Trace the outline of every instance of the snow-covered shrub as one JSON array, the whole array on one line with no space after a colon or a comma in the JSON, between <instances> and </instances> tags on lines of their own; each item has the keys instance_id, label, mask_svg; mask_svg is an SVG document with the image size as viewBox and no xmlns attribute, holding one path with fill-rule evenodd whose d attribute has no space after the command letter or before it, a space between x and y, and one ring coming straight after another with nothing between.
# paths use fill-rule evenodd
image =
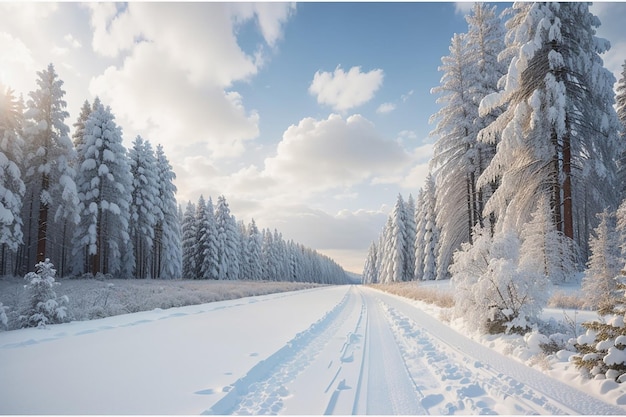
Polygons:
<instances>
[{"instance_id":1,"label":"snow-covered shrub","mask_svg":"<svg viewBox=\"0 0 626 417\"><path fill-rule=\"evenodd\" d=\"M574 363L587 377L603 377L620 382L626 381L626 326L625 322L626 308L626 301L623 294L626 289L626 276L622 275L616 278L617 282L616 286L621 298L610 305L606 303L598 310L601 320L586 322L582 324L587 330L585 334L577 338L577 348L580 354L572 357Z\"/></svg>"},{"instance_id":2,"label":"snow-covered shrub","mask_svg":"<svg viewBox=\"0 0 626 417\"><path fill-rule=\"evenodd\" d=\"M24 278L28 283L25 287L30 296L30 300L29 304L20 317L20 327L44 327L48 324L61 323L67 319L67 305L69 301L67 296L57 297L53 287L59 285L54 278L56 271L53 264L48 259L36 265L36 272L29 272Z\"/></svg>"},{"instance_id":3,"label":"snow-covered shrub","mask_svg":"<svg viewBox=\"0 0 626 417\"><path fill-rule=\"evenodd\" d=\"M0 302L0 329L8 329L8 317L6 314L6 310L8 310L8 306L4 306L2 302Z\"/></svg>"},{"instance_id":4,"label":"snow-covered shrub","mask_svg":"<svg viewBox=\"0 0 626 417\"><path fill-rule=\"evenodd\" d=\"M488 230L476 229L474 245L464 244L462 250L455 253L454 262L451 268L453 282L456 289L455 298L455 312L460 317L464 317L468 326L476 330L493 334L512 331L522 332L529 328L547 302L549 295L549 281L546 277L531 270L519 267L520 238L515 231L501 232L491 238Z\"/></svg>"}]
</instances>

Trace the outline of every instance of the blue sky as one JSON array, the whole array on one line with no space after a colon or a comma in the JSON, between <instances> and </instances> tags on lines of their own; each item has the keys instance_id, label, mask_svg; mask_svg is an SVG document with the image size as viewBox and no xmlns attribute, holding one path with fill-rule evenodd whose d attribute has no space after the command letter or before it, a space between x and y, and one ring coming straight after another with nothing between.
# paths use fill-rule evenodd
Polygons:
<instances>
[{"instance_id":1,"label":"blue sky","mask_svg":"<svg viewBox=\"0 0 626 417\"><path fill-rule=\"evenodd\" d=\"M369 243L377 237L398 194L416 194L427 174L432 148L430 117L438 108L429 90L440 82L439 66L454 33L467 31L464 15L472 3L157 3L0 3L0 79L21 94L34 89L35 73L53 62L67 90L69 125L75 122L82 102L99 96L115 113L128 147L138 133L155 145L161 142L176 171L179 202L224 194L237 218L247 222L254 217L260 227L278 228L283 235L330 255L347 269L360 273ZM604 56L607 67L617 75L626 56L626 37L622 22L626 21L626 3L598 3L591 8L603 22L598 34L610 40L614 48ZM499 12L509 3L497 3Z\"/></svg>"}]
</instances>

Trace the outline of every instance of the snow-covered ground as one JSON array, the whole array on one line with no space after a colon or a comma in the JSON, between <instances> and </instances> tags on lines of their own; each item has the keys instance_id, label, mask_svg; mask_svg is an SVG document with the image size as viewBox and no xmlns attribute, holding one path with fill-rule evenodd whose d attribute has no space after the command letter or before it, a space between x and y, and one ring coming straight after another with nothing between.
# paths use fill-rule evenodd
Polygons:
<instances>
[{"instance_id":1,"label":"snow-covered ground","mask_svg":"<svg viewBox=\"0 0 626 417\"><path fill-rule=\"evenodd\" d=\"M529 366L518 359L523 355L503 355L497 351L507 348L506 339L468 338L440 319L440 309L361 286L335 286L131 314L51 326L46 329L26 329L0 333L0 413L17 414L443 414L626 414L626 391L611 381L583 381L563 353L549 371Z\"/></svg>"}]
</instances>

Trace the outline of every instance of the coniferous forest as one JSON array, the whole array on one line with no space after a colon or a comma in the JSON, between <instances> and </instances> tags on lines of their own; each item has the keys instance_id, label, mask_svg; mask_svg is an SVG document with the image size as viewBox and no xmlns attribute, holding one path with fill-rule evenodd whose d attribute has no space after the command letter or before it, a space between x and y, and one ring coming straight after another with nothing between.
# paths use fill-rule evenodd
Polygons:
<instances>
[{"instance_id":1,"label":"coniferous forest","mask_svg":"<svg viewBox=\"0 0 626 417\"><path fill-rule=\"evenodd\" d=\"M478 329L498 332L504 329L525 329L546 303L548 286L581 280L589 308L611 310L624 296L618 289L626 259L626 138L626 61L619 81L605 68L600 55L611 47L609 41L594 36L600 22L585 3L516 3L501 16L488 4L476 4L467 17L467 33L455 34L439 69L442 83L431 90L441 108L432 116L434 147L429 176L415 198L399 195L380 237L371 244L363 274L364 283L389 283L403 281L453 279L456 310Z\"/></svg>"},{"instance_id":2,"label":"coniferous forest","mask_svg":"<svg viewBox=\"0 0 626 417\"><path fill-rule=\"evenodd\" d=\"M75 122L69 127L62 80L51 63L47 68L37 73L37 89L29 93L27 99L17 95L7 86L0 86L0 275L23 276L48 259L56 270L57 276L91 277L99 275L120 278L134 278L301 281L323 283L344 283L347 278L342 268L331 259L292 241L285 241L279 231L259 230L253 220L249 225L237 221L223 196L218 197L215 208L211 199L186 204L185 210L177 203L174 173L162 146L153 147L149 140L137 136L128 150L123 144L122 128L116 123L114 112L97 98L91 103L85 101Z\"/></svg>"}]
</instances>

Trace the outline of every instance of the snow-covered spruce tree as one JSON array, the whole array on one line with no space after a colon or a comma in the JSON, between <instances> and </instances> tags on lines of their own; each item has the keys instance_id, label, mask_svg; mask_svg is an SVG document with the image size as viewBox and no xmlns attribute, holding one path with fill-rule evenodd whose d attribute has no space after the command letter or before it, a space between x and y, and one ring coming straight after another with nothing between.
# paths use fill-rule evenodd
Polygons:
<instances>
[{"instance_id":1,"label":"snow-covered spruce tree","mask_svg":"<svg viewBox=\"0 0 626 417\"><path fill-rule=\"evenodd\" d=\"M441 230L438 264L438 276L446 276L453 252L464 242L472 242L473 227L477 224L484 227L483 210L485 203L496 187L496 181L478 188L477 180L495 153L496 137L489 141L478 142L477 138L479 131L491 123L498 114L497 110L479 117L479 103L485 96L498 90L497 83L506 70L506 64L497 61L497 56L504 48L504 28L494 9L477 2L466 19L468 23L468 34L455 34L452 39L449 56L443 57L439 70L444 72L440 85L431 91L440 95L437 102L443 104L442 108L430 119L439 122L431 134L438 137L431 166L437 177L437 220ZM486 220L491 223L495 220L490 217Z\"/></svg>"},{"instance_id":2,"label":"snow-covered spruce tree","mask_svg":"<svg viewBox=\"0 0 626 417\"><path fill-rule=\"evenodd\" d=\"M550 208L548 196L539 198L536 209L531 216L531 220L524 226L521 234L522 242L520 258L520 268L546 277L553 283L557 284L571 281L577 271L576 258L572 247L573 241L565 237L563 233L558 231L552 221L554 211Z\"/></svg>"},{"instance_id":3,"label":"snow-covered spruce tree","mask_svg":"<svg viewBox=\"0 0 626 417\"><path fill-rule=\"evenodd\" d=\"M531 327L548 300L550 282L547 277L519 265L520 245L520 238L515 230L501 231L492 237L488 228L476 228L474 244L464 243L461 250L454 253L454 261L450 268L455 289L455 314L459 317L463 317L469 327L474 330L492 334L507 332L524 332Z\"/></svg>"},{"instance_id":4,"label":"snow-covered spruce tree","mask_svg":"<svg viewBox=\"0 0 626 417\"><path fill-rule=\"evenodd\" d=\"M57 297L53 287L60 285L55 280L56 270L48 258L44 261L37 264L35 268L36 272L29 272L24 278L29 283L25 286L30 298L28 306L22 313L19 318L20 322L20 327L44 327L48 324L60 323L66 320L68 316L67 305L69 301L67 296Z\"/></svg>"},{"instance_id":5,"label":"snow-covered spruce tree","mask_svg":"<svg viewBox=\"0 0 626 417\"><path fill-rule=\"evenodd\" d=\"M371 242L368 252L364 265L364 269L362 275L362 284L373 284L378 283L377 259L377 246L375 242Z\"/></svg>"},{"instance_id":6,"label":"snow-covered spruce tree","mask_svg":"<svg viewBox=\"0 0 626 417\"><path fill-rule=\"evenodd\" d=\"M262 236L253 218L247 228L247 261L248 259L247 275L243 278L258 281L263 279L262 272Z\"/></svg>"},{"instance_id":7,"label":"snow-covered spruce tree","mask_svg":"<svg viewBox=\"0 0 626 417\"><path fill-rule=\"evenodd\" d=\"M415 268L414 273L415 280L423 280L424 272L424 263L425 243L424 239L426 222L424 194L423 189L419 189L418 193L414 215L416 227L416 233L414 245Z\"/></svg>"},{"instance_id":8,"label":"snow-covered spruce tree","mask_svg":"<svg viewBox=\"0 0 626 417\"><path fill-rule=\"evenodd\" d=\"M153 278L152 261L154 247L155 227L158 220L162 221L163 215L159 202L158 187L158 173L156 169L156 158L149 141L145 141L141 136L137 136L130 147L128 160L133 181L131 197L131 220L129 224L129 233L133 248L134 261L133 276L137 278Z\"/></svg>"},{"instance_id":9,"label":"snow-covered spruce tree","mask_svg":"<svg viewBox=\"0 0 626 417\"><path fill-rule=\"evenodd\" d=\"M488 167L478 180L479 187L498 180L500 185L486 205L486 213L493 213L497 218L500 231L512 228L519 230L527 222L538 195L549 192L555 227L585 250L587 224L597 224L594 215L604 207L615 204L616 168L613 155L618 154L620 148L616 142L617 120L612 106L614 77L604 67L599 54L609 49L608 42L595 37L595 28L599 26L599 20L589 12L588 3L514 3L512 17L507 21L506 50L501 56L513 56L501 92L487 96L481 103L481 115L505 105L507 109L480 134L484 136L500 137L496 154ZM596 184L593 190L586 186L590 183Z\"/></svg>"},{"instance_id":10,"label":"snow-covered spruce tree","mask_svg":"<svg viewBox=\"0 0 626 417\"><path fill-rule=\"evenodd\" d=\"M87 250L89 270L92 274L116 274L130 267L123 264L122 250L126 253L133 248L128 246L130 241L129 232L130 209L132 190L132 179L126 150L122 143L122 129L116 125L111 109L99 103L85 123L84 143L81 157L82 162L77 177L80 205L81 220L74 235L74 251L78 273L85 272L80 270L85 263L81 255Z\"/></svg>"},{"instance_id":11,"label":"snow-covered spruce tree","mask_svg":"<svg viewBox=\"0 0 626 417\"><path fill-rule=\"evenodd\" d=\"M196 274L197 270L196 265L196 249L197 237L196 206L190 201L188 201L184 212L181 229L182 229L182 277L185 279L189 279L196 278Z\"/></svg>"},{"instance_id":12,"label":"snow-covered spruce tree","mask_svg":"<svg viewBox=\"0 0 626 417\"><path fill-rule=\"evenodd\" d=\"M405 205L404 221L405 223L405 237L404 248L405 252L404 259L404 266L403 279L406 281L410 281L415 280L415 262L416 264L414 247L416 236L415 205L415 201L411 193Z\"/></svg>"},{"instance_id":13,"label":"snow-covered spruce tree","mask_svg":"<svg viewBox=\"0 0 626 417\"><path fill-rule=\"evenodd\" d=\"M398 196L389 218L385 246L385 251L383 261L383 267L385 271L385 283L404 281L405 263L405 259L407 255L406 240L406 212L404 200L400 194Z\"/></svg>"},{"instance_id":14,"label":"snow-covered spruce tree","mask_svg":"<svg viewBox=\"0 0 626 417\"><path fill-rule=\"evenodd\" d=\"M623 144L626 140L626 59L623 65L622 63L622 72L616 88L616 110L618 118L620 122L620 137ZM619 182L622 186L621 190L621 200L626 199L626 149L623 149L621 155L619 163Z\"/></svg>"},{"instance_id":15,"label":"snow-covered spruce tree","mask_svg":"<svg viewBox=\"0 0 626 417\"><path fill-rule=\"evenodd\" d=\"M25 246L23 263L29 268L48 257L64 271L64 260L60 253L66 246L68 231L64 219L74 224L78 222L78 199L75 181L75 172L72 161L76 156L65 120L70 115L65 109L67 105L63 98L66 92L62 89L63 83L58 76L52 63L46 69L37 73L37 89L29 93L25 115L26 122L24 129L25 142L24 175L26 191L22 217L30 220L25 223Z\"/></svg>"},{"instance_id":16,"label":"snow-covered spruce tree","mask_svg":"<svg viewBox=\"0 0 626 417\"><path fill-rule=\"evenodd\" d=\"M181 216L179 216L176 195L177 189L174 183L176 176L167 158L161 145L157 145L156 152L158 195L157 201L162 217L158 217L155 227L155 247L153 259L155 277L169 279L180 278L182 273L181 228Z\"/></svg>"},{"instance_id":17,"label":"snow-covered spruce tree","mask_svg":"<svg viewBox=\"0 0 626 417\"><path fill-rule=\"evenodd\" d=\"M434 146L434 153L431 163L431 169L436 175L437 180L436 195L436 211L441 229L441 236L439 258L440 274L445 275L453 253L463 242L470 241L472 228L476 223L482 223L482 214L478 211L477 192L475 185L475 179L479 173L476 166L478 153L476 144L477 130L473 122L478 116L477 106L469 93L473 80L470 74L474 69L470 62L465 34L455 34L451 42L450 55L442 58L443 65L438 69L444 73L441 80L441 85L432 89L432 93L441 94L436 103L443 104L440 110L431 117L431 123L438 121L436 128L430 134L438 138Z\"/></svg>"},{"instance_id":18,"label":"snow-covered spruce tree","mask_svg":"<svg viewBox=\"0 0 626 417\"><path fill-rule=\"evenodd\" d=\"M198 220L199 234L198 238L201 245L198 262L200 269L199 276L205 279L219 279L219 265L218 242L218 235L215 211L211 197L210 196L206 204L205 215L203 222Z\"/></svg>"},{"instance_id":19,"label":"snow-covered spruce tree","mask_svg":"<svg viewBox=\"0 0 626 417\"><path fill-rule=\"evenodd\" d=\"M9 308L8 306L4 306L2 302L0 302L0 329L8 330L8 317L6 313L6 312Z\"/></svg>"},{"instance_id":20,"label":"snow-covered spruce tree","mask_svg":"<svg viewBox=\"0 0 626 417\"><path fill-rule=\"evenodd\" d=\"M428 280L443 279L448 277L448 271L443 271L438 275L437 261L439 254L440 229L437 223L436 206L436 192L435 179L430 173L425 180L424 193L424 219L425 223L424 228L424 253L423 264L424 266L422 280Z\"/></svg>"},{"instance_id":21,"label":"snow-covered spruce tree","mask_svg":"<svg viewBox=\"0 0 626 417\"><path fill-rule=\"evenodd\" d=\"M0 84L0 265L0 276L9 273L9 268L14 266L14 257L23 237L21 212L25 188L20 169L23 153L24 144L21 135L23 115L20 104L13 94L12 90Z\"/></svg>"},{"instance_id":22,"label":"snow-covered spruce tree","mask_svg":"<svg viewBox=\"0 0 626 417\"><path fill-rule=\"evenodd\" d=\"M621 256L616 228L616 220L615 213L606 209L598 215L600 222L594 231L596 235L591 237L590 248L591 252L582 284L582 289L585 296L585 305L593 309L609 309L616 303L615 294L617 287L616 277L624 265L624 260Z\"/></svg>"},{"instance_id":23,"label":"snow-covered spruce tree","mask_svg":"<svg viewBox=\"0 0 626 417\"><path fill-rule=\"evenodd\" d=\"M615 277L616 282L614 291L609 298L612 302L604 303L598 312L603 319L582 323L582 326L587 329L585 334L578 337L576 347L579 354L572 357L573 362L585 376L598 378L604 376L604 378L614 380L621 383L626 381L626 326L625 322L626 312L626 301L624 297L626 289L626 278L623 271L620 275Z\"/></svg>"},{"instance_id":24,"label":"snow-covered spruce tree","mask_svg":"<svg viewBox=\"0 0 626 417\"><path fill-rule=\"evenodd\" d=\"M230 209L224 197L219 195L215 212L215 220L217 235L217 253L218 257L217 274L218 279L223 280L234 280L238 278L239 274L239 266L238 246L239 238L235 219L230 214Z\"/></svg>"}]
</instances>

